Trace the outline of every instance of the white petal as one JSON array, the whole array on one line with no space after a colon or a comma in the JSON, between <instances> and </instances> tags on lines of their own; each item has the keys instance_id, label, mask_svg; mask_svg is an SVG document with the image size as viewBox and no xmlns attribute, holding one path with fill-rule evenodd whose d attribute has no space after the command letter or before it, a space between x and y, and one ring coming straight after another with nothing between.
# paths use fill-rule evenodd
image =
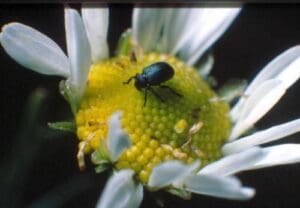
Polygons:
<instances>
[{"instance_id":1,"label":"white petal","mask_svg":"<svg viewBox=\"0 0 300 208\"><path fill-rule=\"evenodd\" d=\"M142 187L139 183L137 186L133 180L133 176L134 172L131 170L122 170L115 173L111 177L107 183L103 192L98 202L97 203L96 208L138 208L142 200L143 196L143 192Z\"/></svg>"},{"instance_id":2,"label":"white petal","mask_svg":"<svg viewBox=\"0 0 300 208\"><path fill-rule=\"evenodd\" d=\"M195 17L194 21L190 22L191 24L190 28L185 32L187 32L185 37L182 38L186 41L179 41L180 47L177 46L176 49L178 49L179 55L181 59L186 61L189 65L193 65L206 50L221 36L233 21L238 14L242 8L203 8L197 12L200 14Z\"/></svg>"},{"instance_id":3,"label":"white petal","mask_svg":"<svg viewBox=\"0 0 300 208\"><path fill-rule=\"evenodd\" d=\"M84 3L82 7L82 16L85 27L90 45L91 46L92 58L93 63L96 63L100 60L105 59L109 57L109 52L107 40L107 34L109 22L109 10L105 5L97 4Z\"/></svg>"},{"instance_id":4,"label":"white petal","mask_svg":"<svg viewBox=\"0 0 300 208\"><path fill-rule=\"evenodd\" d=\"M168 53L175 54L180 50L180 57L185 61L190 60L188 64L193 64L212 44L227 28L239 12L240 8L229 9L227 8L135 8L133 15L133 37L142 47L146 51L151 51L156 50L162 53ZM195 21L199 27L195 26Z\"/></svg>"},{"instance_id":5,"label":"white petal","mask_svg":"<svg viewBox=\"0 0 300 208\"><path fill-rule=\"evenodd\" d=\"M173 55L177 53L179 49L183 47L183 46L190 37L196 34L193 34L196 29L195 25L201 17L203 13L203 8L175 8L174 11L171 21L173 21L168 24L172 27L170 27L170 31L168 31L169 45L169 52Z\"/></svg>"},{"instance_id":6,"label":"white petal","mask_svg":"<svg viewBox=\"0 0 300 208\"><path fill-rule=\"evenodd\" d=\"M223 153L226 154L231 154L236 152L240 152L253 146L262 144L277 140L285 137L300 131L300 119L298 119L279 125L277 125L265 130L257 132L249 136L244 137L237 140L233 142L227 144L223 146Z\"/></svg>"},{"instance_id":7,"label":"white petal","mask_svg":"<svg viewBox=\"0 0 300 208\"><path fill-rule=\"evenodd\" d=\"M260 72L251 83L247 89L245 94L249 94L246 92L250 92L252 91L260 85L267 80L272 79L279 79L284 82L285 82L286 88L287 88L293 84L299 78L300 74L299 66L300 50L300 46L296 46L287 50L281 54L279 55L263 68Z\"/></svg>"},{"instance_id":8,"label":"white petal","mask_svg":"<svg viewBox=\"0 0 300 208\"><path fill-rule=\"evenodd\" d=\"M160 37L156 43L156 50L161 53L168 53L170 52L169 47L170 49L170 34L174 34L173 33L174 24L172 22L176 16L176 11L181 9L169 8L162 8L164 9L160 9L162 20L162 25L160 33Z\"/></svg>"},{"instance_id":9,"label":"white petal","mask_svg":"<svg viewBox=\"0 0 300 208\"><path fill-rule=\"evenodd\" d=\"M176 50L173 49L177 44L178 41L182 41L188 32L193 28L193 24L195 20L195 17L199 16L199 8L135 8L133 18L133 36L143 48L143 49L147 51L151 51L156 50L162 53L170 53L175 54Z\"/></svg>"},{"instance_id":10,"label":"white petal","mask_svg":"<svg viewBox=\"0 0 300 208\"><path fill-rule=\"evenodd\" d=\"M279 101L286 91L284 84L279 80L272 79L267 81L266 81L259 87L254 91L246 101L242 109L241 108L240 116L238 120L234 126L230 137L230 141L235 139L250 128L262 117Z\"/></svg>"},{"instance_id":11,"label":"white petal","mask_svg":"<svg viewBox=\"0 0 300 208\"><path fill-rule=\"evenodd\" d=\"M65 8L65 20L66 38L68 55L70 59L71 65L71 82L75 88L78 94L78 97L82 95L85 87L89 70L91 63L91 51L90 47L84 26L81 18L77 11L73 9L69 8Z\"/></svg>"},{"instance_id":12,"label":"white petal","mask_svg":"<svg viewBox=\"0 0 300 208\"><path fill-rule=\"evenodd\" d=\"M123 131L120 122L121 114L122 113L118 112L112 115L109 121L108 140L108 148L111 155L111 158L114 163L119 157L123 151L131 146L131 143L128 135Z\"/></svg>"},{"instance_id":13,"label":"white petal","mask_svg":"<svg viewBox=\"0 0 300 208\"><path fill-rule=\"evenodd\" d=\"M270 79L277 79L282 81L286 89L287 89L299 79L300 75L300 46L296 46L287 50L278 56L261 70L261 71L255 78L248 87L245 92L245 95L248 96L258 88L261 84ZM242 97L234 107L231 112L231 116L235 122L239 118L239 114L240 110L243 106L246 99Z\"/></svg>"},{"instance_id":14,"label":"white petal","mask_svg":"<svg viewBox=\"0 0 300 208\"><path fill-rule=\"evenodd\" d=\"M207 195L217 197L229 199L244 200L248 199L253 197L255 193L254 189L246 187L242 187L242 186L238 179L234 177L227 176L207 175L191 175L185 178L183 189L199 194Z\"/></svg>"},{"instance_id":15,"label":"white petal","mask_svg":"<svg viewBox=\"0 0 300 208\"><path fill-rule=\"evenodd\" d=\"M53 41L45 35L30 27L19 23L11 23L2 27L2 32L0 35L0 41L3 47L8 54L17 62L23 66L32 70L43 74L52 75L57 75L67 77L70 73L70 69L69 60L59 46Z\"/></svg>"},{"instance_id":16,"label":"white petal","mask_svg":"<svg viewBox=\"0 0 300 208\"><path fill-rule=\"evenodd\" d=\"M161 11L163 14L164 19L161 33L161 39L155 44L160 45L156 48L162 49L159 51L165 53L169 53L175 55L182 46L182 44L185 44L187 40L191 35L196 35L192 33L194 33L195 29L195 21L199 20L203 14L203 8L171 8L162 10Z\"/></svg>"},{"instance_id":17,"label":"white petal","mask_svg":"<svg viewBox=\"0 0 300 208\"><path fill-rule=\"evenodd\" d=\"M209 54L207 58L203 61L203 64L202 62L198 68L197 66L199 74L203 78L207 78L210 74L214 64L214 60L213 55Z\"/></svg>"},{"instance_id":18,"label":"white petal","mask_svg":"<svg viewBox=\"0 0 300 208\"><path fill-rule=\"evenodd\" d=\"M210 174L222 176L231 175L246 169L250 166L253 166L258 160L262 158L263 154L263 151L259 148L255 147L240 153L230 155L223 158L206 166L202 169L200 170L198 174L206 174L206 175Z\"/></svg>"},{"instance_id":19,"label":"white petal","mask_svg":"<svg viewBox=\"0 0 300 208\"><path fill-rule=\"evenodd\" d=\"M156 49L157 45L157 43L161 37L161 31L164 24L166 13L166 8L135 8L133 12L132 34L135 41L137 41L140 46L146 51L152 51Z\"/></svg>"},{"instance_id":20,"label":"white petal","mask_svg":"<svg viewBox=\"0 0 300 208\"><path fill-rule=\"evenodd\" d=\"M291 164L300 162L300 145L298 144L285 144L281 145L278 145L265 148L262 149L263 151L264 156L256 163L248 168L247 167L248 170L252 169L256 169L274 166L280 165Z\"/></svg>"},{"instance_id":21,"label":"white petal","mask_svg":"<svg viewBox=\"0 0 300 208\"><path fill-rule=\"evenodd\" d=\"M155 167L152 172L149 179L148 186L151 187L156 188L160 188L171 185L173 183L175 183L179 181L186 176L197 169L200 165L201 164L197 161L191 165L187 165L182 163L179 161L174 160L172 161L168 161L161 164Z\"/></svg>"},{"instance_id":22,"label":"white petal","mask_svg":"<svg viewBox=\"0 0 300 208\"><path fill-rule=\"evenodd\" d=\"M136 208L140 207L140 205L143 199L143 185L139 183L140 184L136 184L136 189L133 193L131 198L130 199L129 201L128 199L128 203L127 207L130 208Z\"/></svg>"}]
</instances>

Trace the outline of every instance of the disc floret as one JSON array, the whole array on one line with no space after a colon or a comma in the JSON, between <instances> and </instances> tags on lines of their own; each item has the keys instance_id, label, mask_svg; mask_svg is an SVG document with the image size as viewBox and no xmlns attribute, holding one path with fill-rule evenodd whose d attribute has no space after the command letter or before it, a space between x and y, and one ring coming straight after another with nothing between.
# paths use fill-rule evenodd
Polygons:
<instances>
[{"instance_id":1,"label":"disc floret","mask_svg":"<svg viewBox=\"0 0 300 208\"><path fill-rule=\"evenodd\" d=\"M122 153L121 157L115 164L116 169L132 169L143 183L147 182L153 168L162 162L174 159L183 161L185 163L191 163L196 160L200 159L203 165L216 160L221 156L221 148L229 134L230 122L228 115L229 106L218 98L206 83L200 78L195 69L187 66L182 62L172 56L162 55L151 53L134 60L127 56L120 56L92 65L88 78L86 89L76 116L77 132L79 139L86 143L86 151L96 150L107 139L108 120L115 111L122 111L122 127L129 136L133 146ZM134 83L124 85L124 81L141 72L145 67L158 62L166 62L174 69L175 75L163 84L179 93L182 97L176 96L168 90L154 86L154 90L165 100L160 100L154 94L149 93L146 105L144 105L144 91L135 89Z\"/></svg>"}]
</instances>

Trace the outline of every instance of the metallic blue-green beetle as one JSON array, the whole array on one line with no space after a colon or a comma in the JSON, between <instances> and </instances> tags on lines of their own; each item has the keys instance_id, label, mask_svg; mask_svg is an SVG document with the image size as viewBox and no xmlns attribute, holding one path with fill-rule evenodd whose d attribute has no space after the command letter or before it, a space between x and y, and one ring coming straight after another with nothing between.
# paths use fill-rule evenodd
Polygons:
<instances>
[{"instance_id":1,"label":"metallic blue-green beetle","mask_svg":"<svg viewBox=\"0 0 300 208\"><path fill-rule=\"evenodd\" d=\"M138 73L134 76L130 77L124 84L129 84L133 78L135 81L135 85L136 89L140 90L145 89L145 91L144 106L145 106L147 99L147 92L148 90L152 92L155 96L163 102L164 102L164 99L151 87L154 86L158 86L161 88L165 88L167 89L174 94L179 97L181 97L181 95L169 87L165 85L161 85L162 83L171 79L174 75L174 70L170 65L165 62L159 62L152 64L144 68L141 74L138 74Z\"/></svg>"}]
</instances>

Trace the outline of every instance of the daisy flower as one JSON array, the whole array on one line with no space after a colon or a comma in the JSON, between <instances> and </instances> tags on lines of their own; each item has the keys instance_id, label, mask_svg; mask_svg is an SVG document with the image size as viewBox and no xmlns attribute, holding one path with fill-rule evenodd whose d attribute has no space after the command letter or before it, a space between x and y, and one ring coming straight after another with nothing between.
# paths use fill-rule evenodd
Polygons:
<instances>
[{"instance_id":1,"label":"daisy flower","mask_svg":"<svg viewBox=\"0 0 300 208\"><path fill-rule=\"evenodd\" d=\"M69 7L65 8L65 22L67 49L67 56L56 43L46 36L30 27L19 23L11 23L4 26L0 35L0 42L5 51L20 64L34 71L48 75L57 75L65 78L60 84L60 90L72 108L77 135L80 141L77 155L80 168L84 168L84 156L89 153L98 173L110 167L113 171L96 207L139 207L143 197L143 189L154 191L162 189L183 198L190 198L192 193L201 194L229 199L244 200L254 197L255 189L243 186L234 173L278 165L300 162L300 146L296 144L286 144L263 147L261 145L277 140L300 131L300 120L298 119L263 130L253 131L254 124L267 113L300 77L300 47L296 46L285 51L264 67L246 88L235 85L228 87L226 93L219 94L212 89L208 81L214 60L212 55L203 55L229 26L242 8L135 8L133 12L132 29L125 32L121 37L114 57L109 56L107 37L109 14L108 8L93 5L83 4L81 14ZM243 91L236 105L230 106L230 100L239 94L241 87ZM63 129L68 127L68 123L53 123L51 127Z\"/></svg>"}]
</instances>

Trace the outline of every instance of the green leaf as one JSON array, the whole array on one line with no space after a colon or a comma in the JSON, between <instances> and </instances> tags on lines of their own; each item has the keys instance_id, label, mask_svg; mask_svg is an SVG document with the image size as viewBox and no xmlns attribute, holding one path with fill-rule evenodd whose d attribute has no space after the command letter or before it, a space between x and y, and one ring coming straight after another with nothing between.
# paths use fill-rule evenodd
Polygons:
<instances>
[{"instance_id":1,"label":"green leaf","mask_svg":"<svg viewBox=\"0 0 300 208\"><path fill-rule=\"evenodd\" d=\"M118 41L116 52L116 55L129 55L132 50L132 41L131 36L132 38L132 33L131 29L128 29L124 32L123 32Z\"/></svg>"},{"instance_id":2,"label":"green leaf","mask_svg":"<svg viewBox=\"0 0 300 208\"><path fill-rule=\"evenodd\" d=\"M69 132L76 133L76 123L75 125L74 121L63 121L61 122L54 122L48 123L48 126L52 129L64 131Z\"/></svg>"},{"instance_id":3,"label":"green leaf","mask_svg":"<svg viewBox=\"0 0 300 208\"><path fill-rule=\"evenodd\" d=\"M30 174L34 167L41 153L45 140L43 140L43 135L39 135L40 123L40 119L44 113L43 108L48 93L43 89L35 89L30 95L26 103L26 105L21 115L20 126L16 127L14 125L16 136L12 138L12 145L7 153L3 158L5 158L0 165L0 194L1 198L0 203L0 207L21 207L26 193L26 186L30 177Z\"/></svg>"},{"instance_id":4,"label":"green leaf","mask_svg":"<svg viewBox=\"0 0 300 208\"><path fill-rule=\"evenodd\" d=\"M181 198L185 200L190 200L192 196L193 195L189 192L184 190L173 188L169 188L167 191L172 194Z\"/></svg>"}]
</instances>

